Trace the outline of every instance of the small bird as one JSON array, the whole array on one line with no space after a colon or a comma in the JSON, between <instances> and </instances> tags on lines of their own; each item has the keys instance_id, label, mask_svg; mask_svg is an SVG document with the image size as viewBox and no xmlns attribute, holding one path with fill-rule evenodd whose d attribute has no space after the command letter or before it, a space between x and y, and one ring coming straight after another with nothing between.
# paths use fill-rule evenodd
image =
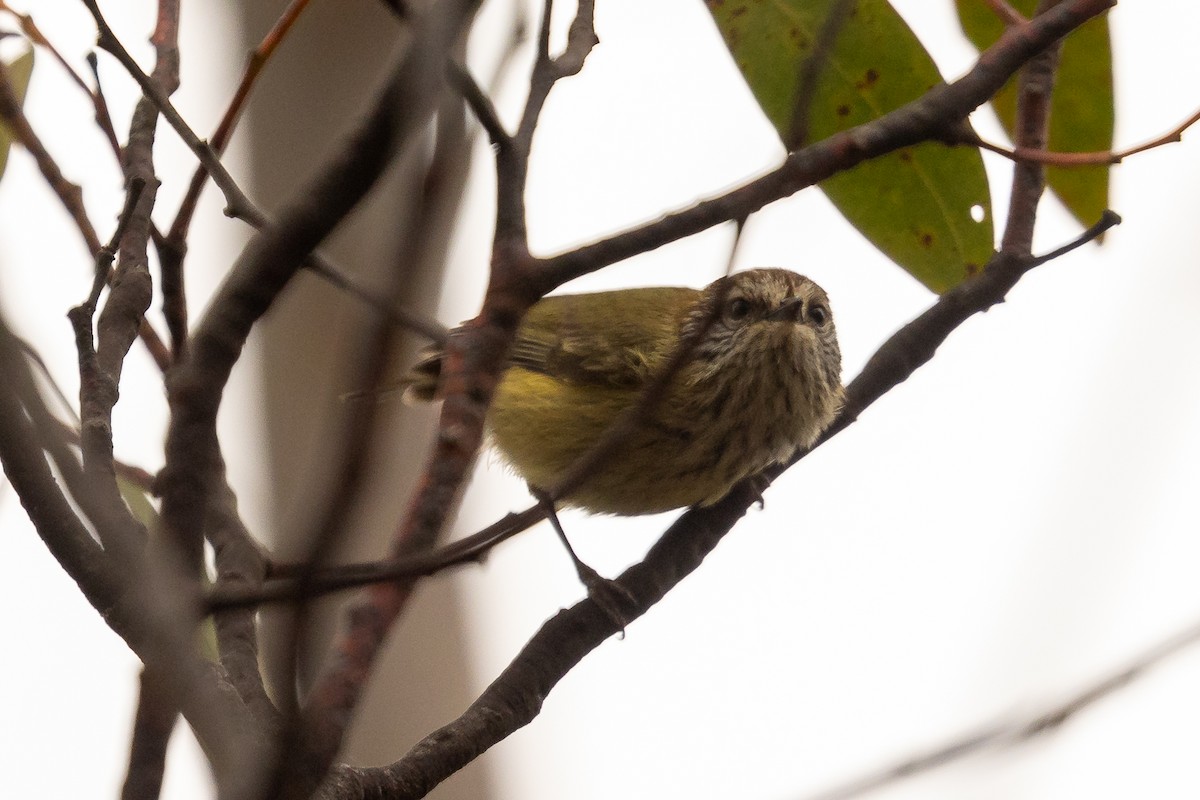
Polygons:
<instances>
[{"instance_id":1,"label":"small bird","mask_svg":"<svg viewBox=\"0 0 1200 800\"><path fill-rule=\"evenodd\" d=\"M701 290L678 287L641 288L548 297L533 305L520 325L486 422L496 449L541 497L622 418L626 432L606 459L556 503L605 514L638 515L718 502L739 482L811 445L836 416L843 401L840 352L827 294L812 280L785 269L761 268L724 276ZM417 364L406 378L410 398L434 399L441 358L436 351ZM665 378L656 401L635 409L649 386Z\"/></svg>"}]
</instances>

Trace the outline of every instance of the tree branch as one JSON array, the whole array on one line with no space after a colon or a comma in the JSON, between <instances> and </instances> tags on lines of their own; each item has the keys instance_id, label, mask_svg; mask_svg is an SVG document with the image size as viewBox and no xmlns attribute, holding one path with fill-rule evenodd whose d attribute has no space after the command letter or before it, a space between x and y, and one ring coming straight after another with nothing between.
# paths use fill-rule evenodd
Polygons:
<instances>
[{"instance_id":1,"label":"tree branch","mask_svg":"<svg viewBox=\"0 0 1200 800\"><path fill-rule=\"evenodd\" d=\"M883 116L790 154L779 168L727 193L568 252L538 260L534 268L540 296L565 282L598 269L699 232L721 222L742 217L861 162L927 139L940 139L948 128L990 99L1023 64L1087 20L1115 5L1115 0L1069 0L1022 26L1008 29L965 76L952 83L936 86L922 97Z\"/></svg>"},{"instance_id":2,"label":"tree branch","mask_svg":"<svg viewBox=\"0 0 1200 800\"><path fill-rule=\"evenodd\" d=\"M945 744L885 767L842 785L811 796L808 800L851 800L921 773L928 772L986 750L1018 746L1045 734L1053 732L1084 711L1143 677L1150 669L1200 642L1200 625L1194 625L1149 649L1125 666L1085 686L1064 699L1023 718L998 721L957 737Z\"/></svg>"},{"instance_id":3,"label":"tree branch","mask_svg":"<svg viewBox=\"0 0 1200 800\"><path fill-rule=\"evenodd\" d=\"M323 799L380 796L410 799L422 797L441 781L537 716L543 699L584 656L617 631L617 623L588 598L563 611L545 623L488 689L455 721L428 735L401 760L380 770L338 770L323 789ZM854 422L860 413L926 363L945 339L966 319L995 305L1037 261L997 253L980 274L946 293L932 307L889 338L846 389L846 406L832 426L811 449L797 453L789 464L763 473L771 480ZM668 530L642 561L614 580L634 599L634 607L626 609L628 622L636 619L697 567L761 494L750 480L736 486L727 497L713 506L689 509ZM1088 242L1120 220L1112 214L1088 231Z\"/></svg>"}]
</instances>

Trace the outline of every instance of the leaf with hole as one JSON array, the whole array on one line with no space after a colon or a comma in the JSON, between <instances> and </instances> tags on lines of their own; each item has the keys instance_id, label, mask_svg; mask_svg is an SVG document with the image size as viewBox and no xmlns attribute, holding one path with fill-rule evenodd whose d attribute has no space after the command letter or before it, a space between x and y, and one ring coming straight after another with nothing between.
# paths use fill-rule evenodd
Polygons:
<instances>
[{"instance_id":1,"label":"leaf with hole","mask_svg":"<svg viewBox=\"0 0 1200 800\"><path fill-rule=\"evenodd\" d=\"M1112 150L1115 119L1111 44L1107 16L1100 16L1091 20L1064 39L1051 98L1048 143L1048 149L1055 152L1104 152ZM1047 167L1046 183L1084 227L1094 224L1109 205L1109 165L1093 165L1077 167ZM1004 24L982 0L956 0L960 23L969 40L981 51L995 42L1003 32ZM1016 82L1011 79L990 102L1006 131L1012 139L1016 118ZM1010 0L1013 7L1028 17L1036 10L1037 0Z\"/></svg>"},{"instance_id":2,"label":"leaf with hole","mask_svg":"<svg viewBox=\"0 0 1200 800\"><path fill-rule=\"evenodd\" d=\"M806 142L817 141L879 117L915 99L943 80L920 41L885 0L856 0L824 54L813 64L813 55L827 36L822 33L837 0L707 0L707 5L737 65L758 102L785 142L795 139L794 119L806 119ZM984 266L994 249L990 193L979 150L925 142L872 160L825 180L819 185L843 215L882 252L935 292L944 292ZM797 113L800 88L812 84L803 101L806 107ZM816 68L816 79L806 82L800 77Z\"/></svg>"}]
</instances>

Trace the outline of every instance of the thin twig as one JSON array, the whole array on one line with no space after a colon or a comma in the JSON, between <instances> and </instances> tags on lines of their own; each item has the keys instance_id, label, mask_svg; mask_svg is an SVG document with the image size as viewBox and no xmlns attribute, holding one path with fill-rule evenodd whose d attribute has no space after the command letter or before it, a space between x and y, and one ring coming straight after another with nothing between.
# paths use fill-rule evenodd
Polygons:
<instances>
[{"instance_id":1,"label":"thin twig","mask_svg":"<svg viewBox=\"0 0 1200 800\"><path fill-rule=\"evenodd\" d=\"M1026 24L1029 20L1005 0L981 0L1008 26L1018 26Z\"/></svg>"},{"instance_id":2,"label":"thin twig","mask_svg":"<svg viewBox=\"0 0 1200 800\"><path fill-rule=\"evenodd\" d=\"M160 247L162 279L163 308L176 357L180 358L186 353L188 320L188 313L182 273L188 233L200 196L209 173L203 159L193 173L173 222ZM309 0L293 0L249 57L242 78L223 116L210 140L210 147L217 156L223 154L258 76L308 5Z\"/></svg>"},{"instance_id":3,"label":"thin twig","mask_svg":"<svg viewBox=\"0 0 1200 800\"><path fill-rule=\"evenodd\" d=\"M6 474L45 545L103 619L146 664L169 679L165 688L171 701L181 707L214 765L221 787L233 796L244 797L247 786L220 779L225 775L244 776L250 766L260 761L261 742L253 736L241 702L235 703L214 676L210 666L195 654L190 632L195 627L192 611L172 587L166 586L141 558L121 565L98 546L60 489L42 450L42 442L57 435L54 430L39 430L39 421L51 418L37 392L30 372L4 321L0 318L0 389L0 457ZM81 506L89 500L85 492L74 496ZM97 525L113 525L113 521L101 518Z\"/></svg>"},{"instance_id":4,"label":"thin twig","mask_svg":"<svg viewBox=\"0 0 1200 800\"><path fill-rule=\"evenodd\" d=\"M105 132L115 156L120 162L122 155L122 150L115 131L101 81L97 56L94 51L86 54L86 61L92 74L95 86L92 94L95 111L95 116L99 125Z\"/></svg>"},{"instance_id":5,"label":"thin twig","mask_svg":"<svg viewBox=\"0 0 1200 800\"><path fill-rule=\"evenodd\" d=\"M1051 96L1055 82L1061 45L1060 41L1043 50L1021 69L1018 80L1017 113L1014 136L1017 146L1043 149L1048 141ZM1000 250L1011 255L1026 257L1030 256L1038 205L1045 188L1044 167L1036 164L1017 164L1014 169L1007 221L1001 240ZM1061 0L1039 0L1036 13L1041 14L1054 8Z\"/></svg>"},{"instance_id":6,"label":"thin twig","mask_svg":"<svg viewBox=\"0 0 1200 800\"><path fill-rule=\"evenodd\" d=\"M108 243L101 247L96 256L95 272L92 289L83 304L88 309L88 325L97 305L102 291L111 278L111 269L120 242L128 229L132 216L146 186L146 179L140 175L131 179L127 190L123 208L118 217L116 228Z\"/></svg>"},{"instance_id":7,"label":"thin twig","mask_svg":"<svg viewBox=\"0 0 1200 800\"><path fill-rule=\"evenodd\" d=\"M194 133L173 105L165 92L151 77L144 72L115 35L99 8L96 0L81 0L92 15L98 30L98 46L118 59L142 90L206 169L225 196L227 206L226 213L232 216L256 218L257 210L221 163L215 151Z\"/></svg>"},{"instance_id":8,"label":"thin twig","mask_svg":"<svg viewBox=\"0 0 1200 800\"><path fill-rule=\"evenodd\" d=\"M1200 642L1200 625L1193 625L1152 647L1123 667L1108 674L1076 691L1067 697L1025 717L987 724L926 752L918 754L834 788L810 796L807 800L850 800L986 750L1017 746L1059 729L1068 721L1142 677L1152 668Z\"/></svg>"},{"instance_id":9,"label":"thin twig","mask_svg":"<svg viewBox=\"0 0 1200 800\"><path fill-rule=\"evenodd\" d=\"M102 245L83 204L81 188L66 178L29 123L13 90L7 66L0 60L0 116L15 138L33 157L43 178L65 208L83 239L90 256L95 257Z\"/></svg>"},{"instance_id":10,"label":"thin twig","mask_svg":"<svg viewBox=\"0 0 1200 800\"><path fill-rule=\"evenodd\" d=\"M309 4L310 0L292 0L269 31L250 54L238 86L209 142L209 146L218 156L223 154L247 101L251 91L263 69ZM202 161L194 172L167 236L168 241L174 246L181 247L185 241L201 190L208 175L207 165Z\"/></svg>"},{"instance_id":11,"label":"thin twig","mask_svg":"<svg viewBox=\"0 0 1200 800\"><path fill-rule=\"evenodd\" d=\"M33 157L44 179L63 205L83 239L90 256L94 259L98 256L102 246L98 235L88 216L84 206L81 188L66 178L29 123L17 99L8 76L7 67L0 61L0 117L13 133L16 139ZM146 320L142 319L139 324L138 333L160 369L166 370L170 362L165 346Z\"/></svg>"},{"instance_id":12,"label":"thin twig","mask_svg":"<svg viewBox=\"0 0 1200 800\"><path fill-rule=\"evenodd\" d=\"M1199 110L1169 132L1146 142L1120 151L1062 152L1058 152L1028 147L1009 148L984 140L977 135L968 135L966 131L961 132L962 136L956 143L977 146L1019 163L1031 163L1064 168L1119 164L1128 157L1169 144L1182 142L1183 134L1200 120Z\"/></svg>"},{"instance_id":13,"label":"thin twig","mask_svg":"<svg viewBox=\"0 0 1200 800\"><path fill-rule=\"evenodd\" d=\"M9 13L16 19L26 37L35 44L48 50L74 83L88 96L94 107L95 120L115 153L119 155L121 150L107 106L99 87L99 81L97 75L97 89L93 91L53 44L44 35L30 15L19 13L0 0L0 10ZM94 66L94 60L89 58L89 63Z\"/></svg>"},{"instance_id":14,"label":"thin twig","mask_svg":"<svg viewBox=\"0 0 1200 800\"><path fill-rule=\"evenodd\" d=\"M452 60L447 66L447 76L451 86L460 93L488 136L490 144L498 148L508 148L512 146L512 138L505 129L491 100L475 80L466 67Z\"/></svg>"},{"instance_id":15,"label":"thin twig","mask_svg":"<svg viewBox=\"0 0 1200 800\"><path fill-rule=\"evenodd\" d=\"M790 154L780 167L731 191L564 253L541 259L529 270L540 283L535 288L540 296L569 280L702 231L718 223L757 210L782 197L790 195L861 162L927 139L942 139L946 130L991 98L1022 65L1053 42L1114 5L1116 0L1072 0L1030 21L1028 25L1007 30L967 74L952 83L936 86L917 100L873 120Z\"/></svg>"},{"instance_id":16,"label":"thin twig","mask_svg":"<svg viewBox=\"0 0 1200 800\"><path fill-rule=\"evenodd\" d=\"M165 770L167 744L178 715L177 707L169 701L151 672L143 668L140 678L139 693L131 740L129 760L126 777L122 789L121 800L151 800L159 797Z\"/></svg>"}]
</instances>

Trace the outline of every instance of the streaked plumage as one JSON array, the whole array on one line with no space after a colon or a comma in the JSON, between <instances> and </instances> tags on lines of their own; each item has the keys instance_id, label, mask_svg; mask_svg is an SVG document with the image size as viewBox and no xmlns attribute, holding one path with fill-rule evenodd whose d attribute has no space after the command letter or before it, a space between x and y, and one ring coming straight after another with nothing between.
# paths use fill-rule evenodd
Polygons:
<instances>
[{"instance_id":1,"label":"streaked plumage","mask_svg":"<svg viewBox=\"0 0 1200 800\"><path fill-rule=\"evenodd\" d=\"M718 501L738 482L812 443L838 412L843 396L836 334L825 291L805 277L782 269L755 269L722 278L702 290L667 287L551 297L537 303L522 322L487 420L496 448L532 486L550 487L593 445L623 410L638 402L642 389L660 373L683 337L712 320L689 357L668 384L664 397L637 423L616 452L564 503L599 513L635 515ZM437 372L436 358L427 360L415 369L414 393L428 395Z\"/></svg>"}]
</instances>

